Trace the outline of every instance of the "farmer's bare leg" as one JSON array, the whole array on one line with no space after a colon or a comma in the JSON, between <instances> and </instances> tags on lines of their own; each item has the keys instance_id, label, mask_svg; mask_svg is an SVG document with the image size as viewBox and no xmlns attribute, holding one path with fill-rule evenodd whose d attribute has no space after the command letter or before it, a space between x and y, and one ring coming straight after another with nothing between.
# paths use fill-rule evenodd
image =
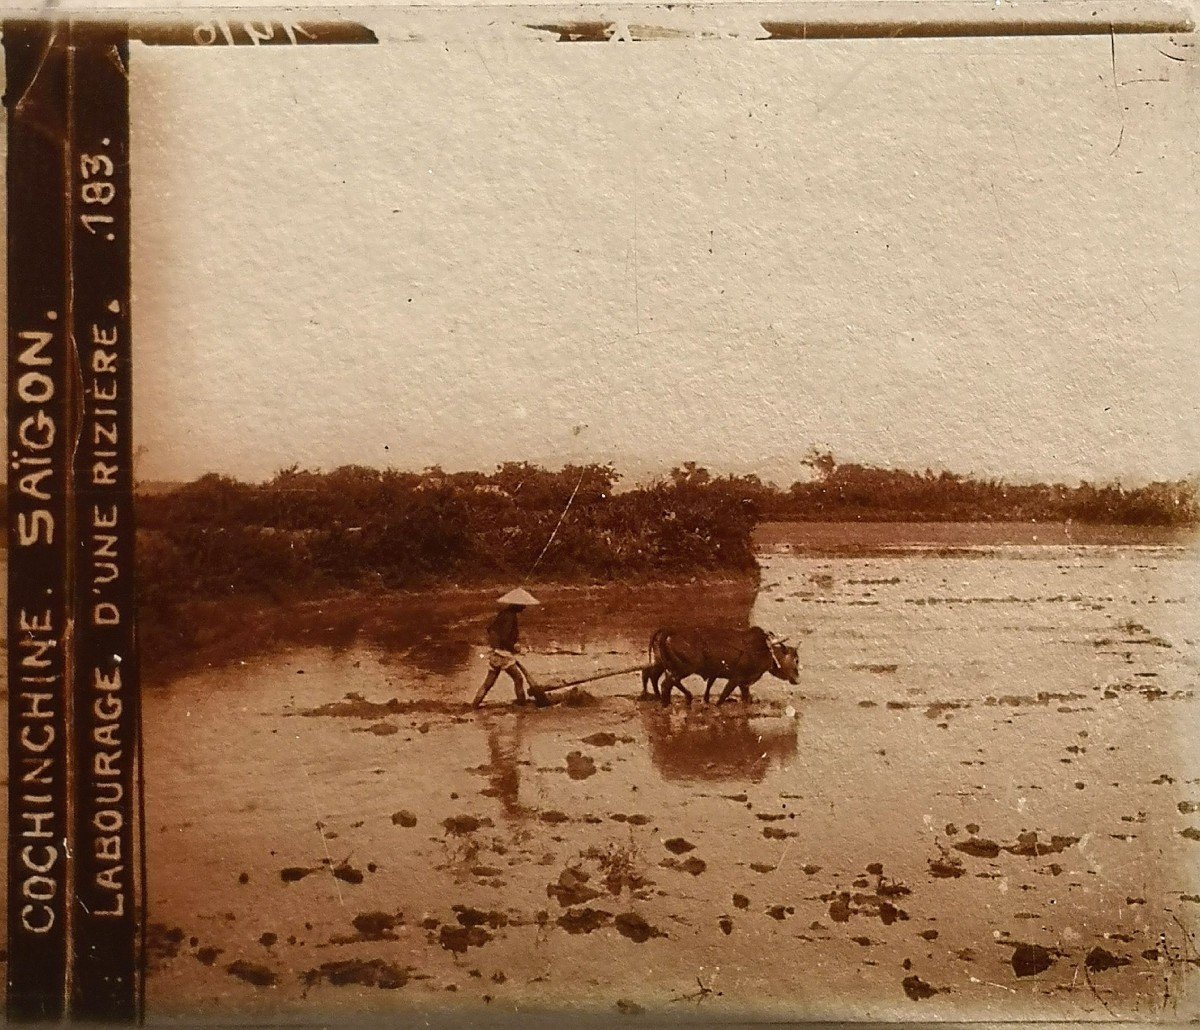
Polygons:
<instances>
[{"instance_id":1,"label":"farmer's bare leg","mask_svg":"<svg viewBox=\"0 0 1200 1030\"><path fill-rule=\"evenodd\" d=\"M514 666L511 666L504 670L513 681L516 699L518 703L523 703L527 700L524 685L524 680L518 669Z\"/></svg>"},{"instance_id":2,"label":"farmer's bare leg","mask_svg":"<svg viewBox=\"0 0 1200 1030\"><path fill-rule=\"evenodd\" d=\"M490 668L472 703L472 708L477 708L481 706L487 694L495 683L501 670Z\"/></svg>"}]
</instances>

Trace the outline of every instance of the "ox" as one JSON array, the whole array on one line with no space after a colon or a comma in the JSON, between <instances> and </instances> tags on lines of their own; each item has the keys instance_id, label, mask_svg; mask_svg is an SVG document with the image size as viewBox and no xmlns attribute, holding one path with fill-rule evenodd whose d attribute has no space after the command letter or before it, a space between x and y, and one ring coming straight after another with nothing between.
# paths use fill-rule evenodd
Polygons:
<instances>
[{"instance_id":1,"label":"ox","mask_svg":"<svg viewBox=\"0 0 1200 1030\"><path fill-rule=\"evenodd\" d=\"M797 649L770 635L758 626L741 629L690 627L658 629L652 636L649 647L649 663L642 671L643 695L652 687L664 706L669 704L672 688L678 688L690 704L694 695L682 684L689 676L698 675L706 680L705 701L708 701L713 683L718 679L728 680L716 703L723 703L735 689L739 689L743 700L750 700L749 688L767 673L792 684L799 682Z\"/></svg>"}]
</instances>

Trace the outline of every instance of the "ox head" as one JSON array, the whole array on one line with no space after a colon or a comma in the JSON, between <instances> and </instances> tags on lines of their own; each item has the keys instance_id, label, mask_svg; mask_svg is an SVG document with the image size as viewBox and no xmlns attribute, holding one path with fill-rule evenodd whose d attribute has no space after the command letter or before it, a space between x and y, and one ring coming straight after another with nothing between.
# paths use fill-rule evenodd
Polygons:
<instances>
[{"instance_id":1,"label":"ox head","mask_svg":"<svg viewBox=\"0 0 1200 1030\"><path fill-rule=\"evenodd\" d=\"M778 678L794 685L800 683L799 674L798 652L796 646L787 646L787 637L774 637L773 635L768 637L768 645L772 661L771 674Z\"/></svg>"}]
</instances>

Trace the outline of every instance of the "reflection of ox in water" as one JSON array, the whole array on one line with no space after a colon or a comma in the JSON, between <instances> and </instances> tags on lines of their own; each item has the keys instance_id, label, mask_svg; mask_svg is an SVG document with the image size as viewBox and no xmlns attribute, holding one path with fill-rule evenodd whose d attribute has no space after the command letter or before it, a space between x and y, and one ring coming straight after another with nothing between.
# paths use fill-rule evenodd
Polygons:
<instances>
[{"instance_id":1,"label":"reflection of ox in water","mask_svg":"<svg viewBox=\"0 0 1200 1030\"><path fill-rule=\"evenodd\" d=\"M669 704L672 688L678 688L690 704L693 696L682 682L690 676L697 675L707 680L704 698L708 702L712 686L717 679L728 680L716 703L722 704L736 688L745 702L750 699L749 688L767 673L792 684L799 682L797 649L756 626L745 629L731 629L714 627L662 628L653 633L649 647L649 663L642 671L643 697L651 686L663 705Z\"/></svg>"},{"instance_id":2,"label":"reflection of ox in water","mask_svg":"<svg viewBox=\"0 0 1200 1030\"><path fill-rule=\"evenodd\" d=\"M703 709L672 713L654 707L643 710L642 719L649 743L651 761L664 780L737 780L760 783L773 765L782 764L797 754L797 723L792 720L754 718L744 709L735 714L721 714Z\"/></svg>"}]
</instances>

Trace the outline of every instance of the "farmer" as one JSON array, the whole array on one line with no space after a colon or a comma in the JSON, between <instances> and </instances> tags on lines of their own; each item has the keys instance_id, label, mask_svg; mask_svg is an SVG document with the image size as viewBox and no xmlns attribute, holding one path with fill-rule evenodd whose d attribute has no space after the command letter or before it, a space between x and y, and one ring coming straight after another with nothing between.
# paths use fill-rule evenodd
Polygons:
<instances>
[{"instance_id":1,"label":"farmer","mask_svg":"<svg viewBox=\"0 0 1200 1030\"><path fill-rule=\"evenodd\" d=\"M516 588L498 599L499 611L488 627L487 634L489 649L489 670L471 706L479 708L502 671L507 673L513 681L517 705L526 702L523 671L516 656L520 652L518 616L526 607L540 605L539 601L522 588ZM541 694L532 682L530 686L536 695Z\"/></svg>"}]
</instances>

